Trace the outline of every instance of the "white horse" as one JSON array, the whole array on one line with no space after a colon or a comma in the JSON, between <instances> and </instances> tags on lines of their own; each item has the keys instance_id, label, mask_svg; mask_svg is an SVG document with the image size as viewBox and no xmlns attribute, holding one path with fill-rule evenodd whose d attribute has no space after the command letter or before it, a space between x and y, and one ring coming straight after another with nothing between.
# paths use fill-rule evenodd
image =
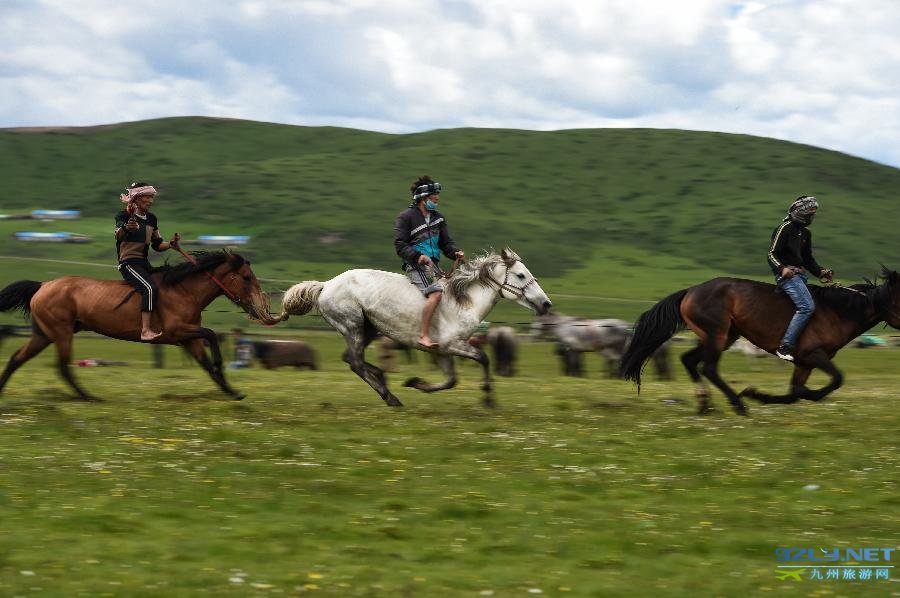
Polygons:
<instances>
[{"instance_id":1,"label":"white horse","mask_svg":"<svg viewBox=\"0 0 900 598\"><path fill-rule=\"evenodd\" d=\"M296 284L284 293L281 321L292 315L304 315L314 308L346 339L347 347L344 358L354 372L362 378L391 406L402 406L401 402L388 390L383 370L363 360L365 348L380 333L396 341L423 350L417 343L425 298L405 275L370 269L348 270L327 282L307 281ZM485 392L484 403L489 406L494 405L488 358L482 350L468 344L467 339L501 297L514 301L540 315L546 313L553 304L517 254L507 248L499 254L490 253L461 264L445 281L444 295L432 319L430 334L440 345L430 351L438 354L437 363L448 377L444 383L430 384L419 378L411 378L404 384L428 393L453 387L457 382L453 360L454 355L475 360L482 365L484 377L482 387Z\"/></svg>"}]
</instances>

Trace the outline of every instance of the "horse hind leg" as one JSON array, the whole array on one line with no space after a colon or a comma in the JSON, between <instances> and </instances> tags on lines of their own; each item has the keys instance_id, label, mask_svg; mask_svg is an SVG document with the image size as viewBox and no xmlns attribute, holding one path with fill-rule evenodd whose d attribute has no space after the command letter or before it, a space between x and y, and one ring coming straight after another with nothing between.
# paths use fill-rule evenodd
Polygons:
<instances>
[{"instance_id":1,"label":"horse hind leg","mask_svg":"<svg viewBox=\"0 0 900 598\"><path fill-rule=\"evenodd\" d=\"M721 377L718 371L718 364L721 357L721 351L715 347L706 347L704 350L704 358L703 375L708 379L721 391L725 394L735 411L739 415L748 415L746 407L740 398L728 384Z\"/></svg>"},{"instance_id":2,"label":"horse hind leg","mask_svg":"<svg viewBox=\"0 0 900 598\"><path fill-rule=\"evenodd\" d=\"M698 414L704 414L709 413L712 409L710 398L710 392L699 371L699 365L702 360L703 352L703 346L701 342L696 347L682 354L681 360L688 374L695 386L695 396L699 401Z\"/></svg>"},{"instance_id":3,"label":"horse hind leg","mask_svg":"<svg viewBox=\"0 0 900 598\"><path fill-rule=\"evenodd\" d=\"M362 316L358 323L349 324L345 321L336 320L323 313L326 319L345 339L347 347L343 355L343 360L348 363L352 371L360 377L378 393L388 406L403 406L397 397L390 392L387 386L383 370L372 364L365 361L364 356L365 349L374 337L375 331L374 327Z\"/></svg>"},{"instance_id":4,"label":"horse hind leg","mask_svg":"<svg viewBox=\"0 0 900 598\"><path fill-rule=\"evenodd\" d=\"M72 344L73 337L71 333L64 333L57 336L54 340L56 345L58 358L58 369L60 374L63 378L76 392L81 400L97 401L100 400L86 392L76 381L71 371L69 364L71 358Z\"/></svg>"},{"instance_id":5,"label":"horse hind leg","mask_svg":"<svg viewBox=\"0 0 900 598\"><path fill-rule=\"evenodd\" d=\"M32 336L26 344L18 351L13 353L0 377L0 394L2 394L3 389L14 372L25 363L38 354L53 342L36 329Z\"/></svg>"}]
</instances>

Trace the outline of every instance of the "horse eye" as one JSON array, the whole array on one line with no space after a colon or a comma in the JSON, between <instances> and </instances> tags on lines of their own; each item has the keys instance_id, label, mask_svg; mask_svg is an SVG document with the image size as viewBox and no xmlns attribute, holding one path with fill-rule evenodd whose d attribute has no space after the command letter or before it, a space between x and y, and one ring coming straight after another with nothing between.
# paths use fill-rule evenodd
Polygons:
<instances>
[{"instance_id":1,"label":"horse eye","mask_svg":"<svg viewBox=\"0 0 900 598\"><path fill-rule=\"evenodd\" d=\"M242 277L245 282L251 282L251 277L249 276L244 276Z\"/></svg>"},{"instance_id":2,"label":"horse eye","mask_svg":"<svg viewBox=\"0 0 900 598\"><path fill-rule=\"evenodd\" d=\"M516 274L519 279L523 279L525 278L524 274L520 273L518 273Z\"/></svg>"}]
</instances>

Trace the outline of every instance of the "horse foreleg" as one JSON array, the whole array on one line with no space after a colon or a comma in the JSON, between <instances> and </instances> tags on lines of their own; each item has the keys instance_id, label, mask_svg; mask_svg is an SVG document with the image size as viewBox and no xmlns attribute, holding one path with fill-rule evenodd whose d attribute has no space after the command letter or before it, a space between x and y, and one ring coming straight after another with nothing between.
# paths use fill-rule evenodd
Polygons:
<instances>
[{"instance_id":1,"label":"horse foreleg","mask_svg":"<svg viewBox=\"0 0 900 598\"><path fill-rule=\"evenodd\" d=\"M0 394L13 373L26 362L38 354L53 342L46 337L39 333L35 333L22 348L11 356L0 378Z\"/></svg>"},{"instance_id":2,"label":"horse foreleg","mask_svg":"<svg viewBox=\"0 0 900 598\"><path fill-rule=\"evenodd\" d=\"M424 392L430 393L451 388L455 386L457 382L457 378L452 355L446 354L436 354L436 363L441 370L447 375L447 379L443 383L435 384L429 383L418 377L411 377L405 381L404 386L415 388Z\"/></svg>"},{"instance_id":3,"label":"horse foreleg","mask_svg":"<svg viewBox=\"0 0 900 598\"><path fill-rule=\"evenodd\" d=\"M843 375L834 364L822 348L802 356L801 361L801 365L821 369L831 377L831 381L827 385L820 389L816 390L806 389L802 396L805 400L818 401L824 399L827 395L841 387L843 382Z\"/></svg>"},{"instance_id":4,"label":"horse foreleg","mask_svg":"<svg viewBox=\"0 0 900 598\"><path fill-rule=\"evenodd\" d=\"M227 382L221 367L221 361L217 368L208 358L201 338L194 338L180 344L190 354L209 375L214 382L225 392L230 395L236 400L242 400L246 395L235 390ZM207 329L200 329L210 332L214 338L216 335Z\"/></svg>"},{"instance_id":5,"label":"horse foreleg","mask_svg":"<svg viewBox=\"0 0 900 598\"><path fill-rule=\"evenodd\" d=\"M741 392L739 396L745 396L759 401L765 404L790 404L795 403L802 398L813 400L820 400L816 398L812 398L816 393L822 391L813 391L807 388L805 384L811 374L812 368L807 366L805 364L795 363L788 393L783 395L771 395L753 388L748 388ZM830 363L826 356L825 361Z\"/></svg>"},{"instance_id":6,"label":"horse foreleg","mask_svg":"<svg viewBox=\"0 0 900 598\"><path fill-rule=\"evenodd\" d=\"M69 364L71 357L73 335L69 331L67 333L60 334L52 341L56 344L58 359L58 369L60 374L63 378L78 394L79 398L83 400L100 400L92 396L83 389L79 385L72 374Z\"/></svg>"},{"instance_id":7,"label":"horse foreleg","mask_svg":"<svg viewBox=\"0 0 900 598\"><path fill-rule=\"evenodd\" d=\"M495 407L496 403L493 393L493 388L490 369L490 362L489 358L485 352L479 348L470 345L464 341L459 340L451 343L447 346L447 353L474 360L481 365L483 372L483 380L481 388L485 393L482 400L485 407Z\"/></svg>"}]
</instances>

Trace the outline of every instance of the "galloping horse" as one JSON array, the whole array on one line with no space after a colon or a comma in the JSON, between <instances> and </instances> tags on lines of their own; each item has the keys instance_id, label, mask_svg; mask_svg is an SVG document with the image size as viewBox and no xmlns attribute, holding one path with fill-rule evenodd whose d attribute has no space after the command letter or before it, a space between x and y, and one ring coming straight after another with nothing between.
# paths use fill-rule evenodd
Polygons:
<instances>
[{"instance_id":1,"label":"galloping horse","mask_svg":"<svg viewBox=\"0 0 900 598\"><path fill-rule=\"evenodd\" d=\"M69 369L74 332L90 330L112 338L133 341L140 341L139 311L141 298L127 282L68 276L42 283L26 280L15 282L0 291L0 311L19 309L32 316L32 336L25 346L12 355L0 378L0 393L12 374L22 365L52 343L56 343L59 372L81 399L89 400L93 398L77 384ZM218 296L224 293L251 317L264 323L272 323L268 310L268 301L247 261L237 253L221 252L194 252L196 263L185 262L174 266L166 265L156 269L153 275L159 286L158 309L154 316L160 318L165 333L153 342L180 345L195 358L221 389L238 401L245 397L228 385L224 377L218 339L214 331L201 326L201 311ZM213 358L211 363L202 344L205 339L209 344Z\"/></svg>"},{"instance_id":2,"label":"galloping horse","mask_svg":"<svg viewBox=\"0 0 900 598\"><path fill-rule=\"evenodd\" d=\"M403 405L388 389L383 370L364 361L364 349L380 333L398 342L424 350L416 344L425 299L404 275L376 270L358 269L347 271L326 282L306 281L293 286L284 294L282 319L307 313L314 308L346 339L347 347L344 357L353 371L370 385L390 407ZM404 384L426 392L433 392L453 387L456 383L453 355L476 360L483 368L484 404L494 405L488 358L482 350L469 344L466 340L502 296L540 314L546 313L551 306L550 300L518 256L507 247L499 255L492 253L462 264L446 279L444 295L433 317L431 336L440 346L429 351L438 354L437 363L449 378L441 384L430 384L419 378L411 378Z\"/></svg>"},{"instance_id":3,"label":"galloping horse","mask_svg":"<svg viewBox=\"0 0 900 598\"><path fill-rule=\"evenodd\" d=\"M641 370L653 351L686 325L700 337L698 345L680 357L696 387L700 413L706 413L711 408L708 390L702 381L698 367L703 362L702 374L725 394L738 414L746 416L746 409L740 397L745 396L767 403L793 403L801 399L819 401L842 385L843 376L831 361L834 355L851 340L883 321L895 328L900 328L900 274L883 268L881 285L869 282L848 287L809 287L817 307L795 349L794 369L788 394L773 396L749 387L737 395L718 374L718 363L721 355L740 335L769 353L774 353L795 310L794 304L772 284L732 278L717 278L670 295L642 315L636 325L632 342L622 361L622 376L640 385ZM815 368L823 370L831 377L830 383L818 390L809 389L804 385Z\"/></svg>"}]
</instances>

